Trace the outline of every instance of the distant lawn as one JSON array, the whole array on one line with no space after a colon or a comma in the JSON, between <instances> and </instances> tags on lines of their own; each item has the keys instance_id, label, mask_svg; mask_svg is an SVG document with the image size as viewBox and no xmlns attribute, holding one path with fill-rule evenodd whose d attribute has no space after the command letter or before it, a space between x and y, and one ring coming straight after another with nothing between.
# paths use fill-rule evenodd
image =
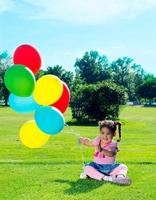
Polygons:
<instances>
[{"instance_id":1,"label":"distant lawn","mask_svg":"<svg viewBox=\"0 0 156 200\"><path fill-rule=\"evenodd\" d=\"M91 180L79 180L79 175L82 168L81 154L77 142L76 137L70 133L70 127L65 127L62 133L52 137L42 149L31 150L23 146L18 139L18 131L21 125L26 121L33 118L33 115L24 115L16 114L8 108L0 108L0 200L77 200L143 200L156 200L156 108L129 107L124 108L121 113L120 118L125 124L123 127L123 139L120 145L120 151L118 155L118 162L122 162L128 165L129 169L129 175L132 179L133 183L128 187L124 187L102 182ZM98 133L98 128L94 126L72 126L72 129L83 136L94 138ZM84 147L85 160L88 161L92 160L93 149L91 148ZM71 114L69 109L65 114L66 121L71 120Z\"/></svg>"}]
</instances>

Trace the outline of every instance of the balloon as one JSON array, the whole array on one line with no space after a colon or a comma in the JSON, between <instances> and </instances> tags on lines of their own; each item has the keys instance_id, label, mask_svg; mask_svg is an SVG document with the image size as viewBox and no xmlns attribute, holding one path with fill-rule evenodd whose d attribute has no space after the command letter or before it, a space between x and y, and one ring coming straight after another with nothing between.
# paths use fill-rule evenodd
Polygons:
<instances>
[{"instance_id":1,"label":"balloon","mask_svg":"<svg viewBox=\"0 0 156 200\"><path fill-rule=\"evenodd\" d=\"M8 68L8 69L5 74L4 79L5 84L8 90L12 93L18 96L30 96L32 93L34 89L35 85L35 79L33 73L27 68L23 65L13 65L12 67Z\"/></svg>"},{"instance_id":2,"label":"balloon","mask_svg":"<svg viewBox=\"0 0 156 200\"><path fill-rule=\"evenodd\" d=\"M70 91L68 87L65 82L62 81L63 85L63 91L62 95L58 101L51 105L52 106L58 109L63 113L65 112L68 106L70 99Z\"/></svg>"},{"instance_id":3,"label":"balloon","mask_svg":"<svg viewBox=\"0 0 156 200\"><path fill-rule=\"evenodd\" d=\"M33 96L25 97L20 97L15 95L11 93L9 96L9 104L11 108L15 111L19 113L29 113L35 110L36 110L39 105L34 101Z\"/></svg>"},{"instance_id":4,"label":"balloon","mask_svg":"<svg viewBox=\"0 0 156 200\"><path fill-rule=\"evenodd\" d=\"M62 82L57 76L51 75L44 75L46 76L42 76L36 83L35 89L33 94L36 102L41 105L49 105L57 101L61 96L63 92L63 86Z\"/></svg>"},{"instance_id":5,"label":"balloon","mask_svg":"<svg viewBox=\"0 0 156 200\"><path fill-rule=\"evenodd\" d=\"M64 118L62 114L58 109L48 106L40 106L35 112L35 120L37 125L41 130L50 135L59 133L63 128L65 123L64 120Z\"/></svg>"},{"instance_id":6,"label":"balloon","mask_svg":"<svg viewBox=\"0 0 156 200\"><path fill-rule=\"evenodd\" d=\"M20 46L15 50L13 57L13 60L14 64L21 64L27 66L35 75L38 72L41 66L41 58L38 52L35 48L30 45L26 44L24 44Z\"/></svg>"},{"instance_id":7,"label":"balloon","mask_svg":"<svg viewBox=\"0 0 156 200\"><path fill-rule=\"evenodd\" d=\"M38 128L34 120L31 120L27 122L23 124L23 125L20 130L20 134L19 132L21 142L26 146L30 148L39 148L43 146L48 140L50 137L50 136L46 134L39 129Z\"/></svg>"}]
</instances>

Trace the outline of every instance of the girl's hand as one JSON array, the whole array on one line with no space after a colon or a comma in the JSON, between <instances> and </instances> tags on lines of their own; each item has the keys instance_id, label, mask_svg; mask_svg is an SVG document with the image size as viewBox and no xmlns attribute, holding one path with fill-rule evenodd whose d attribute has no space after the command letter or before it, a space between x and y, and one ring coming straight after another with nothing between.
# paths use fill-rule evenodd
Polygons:
<instances>
[{"instance_id":1,"label":"girl's hand","mask_svg":"<svg viewBox=\"0 0 156 200\"><path fill-rule=\"evenodd\" d=\"M80 143L85 145L88 146L94 146L92 142L89 138L81 137L80 136L79 141Z\"/></svg>"},{"instance_id":2,"label":"girl's hand","mask_svg":"<svg viewBox=\"0 0 156 200\"><path fill-rule=\"evenodd\" d=\"M81 137L80 136L79 141L81 144L85 144L85 142L87 139L88 138Z\"/></svg>"}]
</instances>

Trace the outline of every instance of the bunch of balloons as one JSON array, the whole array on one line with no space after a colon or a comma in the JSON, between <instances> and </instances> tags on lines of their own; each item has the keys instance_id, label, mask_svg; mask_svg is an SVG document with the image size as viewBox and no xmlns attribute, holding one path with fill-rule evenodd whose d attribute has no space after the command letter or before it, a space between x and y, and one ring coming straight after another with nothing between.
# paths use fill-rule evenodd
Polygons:
<instances>
[{"instance_id":1,"label":"bunch of balloons","mask_svg":"<svg viewBox=\"0 0 156 200\"><path fill-rule=\"evenodd\" d=\"M65 123L64 119L63 114L66 110L68 106L70 98L70 92L67 85L56 76L48 74L43 76L36 81L34 75L37 74L41 66L41 58L38 52L35 48L30 45L25 44L20 46L16 49L14 53L13 58L14 65L8 68L5 74L4 79L5 84L8 90L10 91L9 102L10 107L15 111L19 113L29 113L34 111L34 119L24 123L20 130L20 139L22 143L26 146L30 148L38 148L43 146L47 142L51 135L58 134L63 128Z\"/></svg>"}]
</instances>

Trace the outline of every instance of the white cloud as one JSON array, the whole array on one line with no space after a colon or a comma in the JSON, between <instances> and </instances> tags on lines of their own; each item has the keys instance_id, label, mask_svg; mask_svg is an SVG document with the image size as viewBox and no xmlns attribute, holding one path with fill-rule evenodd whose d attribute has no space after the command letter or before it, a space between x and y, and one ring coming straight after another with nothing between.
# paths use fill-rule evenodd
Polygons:
<instances>
[{"instance_id":1,"label":"white cloud","mask_svg":"<svg viewBox=\"0 0 156 200\"><path fill-rule=\"evenodd\" d=\"M36 0L38 1L30 0L22 0L25 2L34 6L41 9L40 10L39 12L34 13L34 15L30 16L33 19L45 19L57 21L63 21L71 23L90 24L101 24L111 21L109 20L120 19L129 19L134 18L141 13L149 9L156 7L156 0L130 0L132 1L124 0L58 0L50 0L52 1L46 0Z\"/></svg>"},{"instance_id":2,"label":"white cloud","mask_svg":"<svg viewBox=\"0 0 156 200\"><path fill-rule=\"evenodd\" d=\"M134 19L140 14L150 9L156 8L156 0L130 0L132 1L124 0L50 0L23 0L19 1L11 0L0 0L0 12L3 12L15 9L14 11L25 16L30 19L41 19L55 21L61 21L70 23L85 24L104 24L113 20L118 19ZM33 7L38 9L34 9L33 13ZM32 11L30 14L30 9ZM23 10L23 12L20 11Z\"/></svg>"},{"instance_id":3,"label":"white cloud","mask_svg":"<svg viewBox=\"0 0 156 200\"><path fill-rule=\"evenodd\" d=\"M13 1L11 0L0 0L0 13L3 12L11 10L13 7Z\"/></svg>"}]
</instances>

